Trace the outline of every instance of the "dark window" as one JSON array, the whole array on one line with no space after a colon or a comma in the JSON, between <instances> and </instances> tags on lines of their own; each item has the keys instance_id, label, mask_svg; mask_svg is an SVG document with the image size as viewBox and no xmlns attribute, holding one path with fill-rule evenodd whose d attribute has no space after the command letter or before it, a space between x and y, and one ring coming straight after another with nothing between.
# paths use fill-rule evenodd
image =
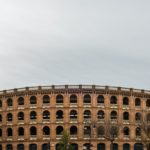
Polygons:
<instances>
[{"instance_id":1,"label":"dark window","mask_svg":"<svg viewBox=\"0 0 150 150\"><path fill-rule=\"evenodd\" d=\"M150 99L147 99L146 104L147 107L150 107Z\"/></svg>"},{"instance_id":2,"label":"dark window","mask_svg":"<svg viewBox=\"0 0 150 150\"><path fill-rule=\"evenodd\" d=\"M105 132L105 130L103 126L99 126L97 130L98 137L104 136Z\"/></svg>"},{"instance_id":3,"label":"dark window","mask_svg":"<svg viewBox=\"0 0 150 150\"><path fill-rule=\"evenodd\" d=\"M104 119L104 111L100 110L100 112L99 110L97 116L98 118L99 119Z\"/></svg>"},{"instance_id":4,"label":"dark window","mask_svg":"<svg viewBox=\"0 0 150 150\"><path fill-rule=\"evenodd\" d=\"M130 145L128 143L124 143L126 144L123 144L123 150L130 150Z\"/></svg>"},{"instance_id":5,"label":"dark window","mask_svg":"<svg viewBox=\"0 0 150 150\"><path fill-rule=\"evenodd\" d=\"M24 150L24 144L18 144L17 146L17 150Z\"/></svg>"},{"instance_id":6,"label":"dark window","mask_svg":"<svg viewBox=\"0 0 150 150\"><path fill-rule=\"evenodd\" d=\"M148 113L146 119L147 117L147 121L150 121L150 113Z\"/></svg>"},{"instance_id":7,"label":"dark window","mask_svg":"<svg viewBox=\"0 0 150 150\"><path fill-rule=\"evenodd\" d=\"M49 104L50 102L50 97L48 95L44 95L43 98L43 104Z\"/></svg>"},{"instance_id":8,"label":"dark window","mask_svg":"<svg viewBox=\"0 0 150 150\"><path fill-rule=\"evenodd\" d=\"M50 144L49 143L46 143L42 144L42 150L50 150Z\"/></svg>"},{"instance_id":9,"label":"dark window","mask_svg":"<svg viewBox=\"0 0 150 150\"><path fill-rule=\"evenodd\" d=\"M71 146L73 150L78 150L78 144L74 143L71 143Z\"/></svg>"},{"instance_id":10,"label":"dark window","mask_svg":"<svg viewBox=\"0 0 150 150\"><path fill-rule=\"evenodd\" d=\"M9 107L13 106L13 102L11 98L8 98L7 101L7 106Z\"/></svg>"},{"instance_id":11,"label":"dark window","mask_svg":"<svg viewBox=\"0 0 150 150\"><path fill-rule=\"evenodd\" d=\"M23 97L19 97L18 100L18 105L24 105L24 98Z\"/></svg>"},{"instance_id":12,"label":"dark window","mask_svg":"<svg viewBox=\"0 0 150 150\"><path fill-rule=\"evenodd\" d=\"M129 120L129 113L128 112L124 112L123 115L123 119L125 120Z\"/></svg>"},{"instance_id":13,"label":"dark window","mask_svg":"<svg viewBox=\"0 0 150 150\"><path fill-rule=\"evenodd\" d=\"M136 136L141 136L141 128L137 127L136 130Z\"/></svg>"},{"instance_id":14,"label":"dark window","mask_svg":"<svg viewBox=\"0 0 150 150\"><path fill-rule=\"evenodd\" d=\"M135 101L135 106L141 106L141 100L138 98L136 98Z\"/></svg>"},{"instance_id":15,"label":"dark window","mask_svg":"<svg viewBox=\"0 0 150 150\"><path fill-rule=\"evenodd\" d=\"M63 131L63 127L62 126L58 126L56 129L56 135L61 135Z\"/></svg>"},{"instance_id":16,"label":"dark window","mask_svg":"<svg viewBox=\"0 0 150 150\"><path fill-rule=\"evenodd\" d=\"M124 127L123 131L124 135L129 135L129 128L128 127Z\"/></svg>"},{"instance_id":17,"label":"dark window","mask_svg":"<svg viewBox=\"0 0 150 150\"><path fill-rule=\"evenodd\" d=\"M75 110L71 110L70 113L70 119L77 119L77 111Z\"/></svg>"},{"instance_id":18,"label":"dark window","mask_svg":"<svg viewBox=\"0 0 150 150\"><path fill-rule=\"evenodd\" d=\"M135 115L135 119L136 121L140 121L141 119L141 113L137 112Z\"/></svg>"},{"instance_id":19,"label":"dark window","mask_svg":"<svg viewBox=\"0 0 150 150\"><path fill-rule=\"evenodd\" d=\"M91 135L91 127L89 126L84 126L84 135L92 136Z\"/></svg>"},{"instance_id":20,"label":"dark window","mask_svg":"<svg viewBox=\"0 0 150 150\"><path fill-rule=\"evenodd\" d=\"M34 126L30 128L30 135L36 135L37 133L37 131L36 126L35 128Z\"/></svg>"},{"instance_id":21,"label":"dark window","mask_svg":"<svg viewBox=\"0 0 150 150\"><path fill-rule=\"evenodd\" d=\"M30 104L35 105L37 102L37 100L35 96L31 96L30 99Z\"/></svg>"},{"instance_id":22,"label":"dark window","mask_svg":"<svg viewBox=\"0 0 150 150\"><path fill-rule=\"evenodd\" d=\"M63 119L63 111L62 110L58 110L56 113L56 119Z\"/></svg>"},{"instance_id":23,"label":"dark window","mask_svg":"<svg viewBox=\"0 0 150 150\"><path fill-rule=\"evenodd\" d=\"M63 104L63 96L61 95L57 95L56 100L56 104Z\"/></svg>"},{"instance_id":24,"label":"dark window","mask_svg":"<svg viewBox=\"0 0 150 150\"><path fill-rule=\"evenodd\" d=\"M19 112L18 115L18 120L24 120L24 113L23 112Z\"/></svg>"},{"instance_id":25,"label":"dark window","mask_svg":"<svg viewBox=\"0 0 150 150\"><path fill-rule=\"evenodd\" d=\"M112 148L113 146L113 150L118 150L118 144L114 143L113 144Z\"/></svg>"},{"instance_id":26,"label":"dark window","mask_svg":"<svg viewBox=\"0 0 150 150\"><path fill-rule=\"evenodd\" d=\"M125 106L129 105L129 101L128 97L124 97L123 100L123 105L127 105Z\"/></svg>"},{"instance_id":27,"label":"dark window","mask_svg":"<svg viewBox=\"0 0 150 150\"><path fill-rule=\"evenodd\" d=\"M43 129L43 135L50 135L50 128L47 126L46 125Z\"/></svg>"},{"instance_id":28,"label":"dark window","mask_svg":"<svg viewBox=\"0 0 150 150\"><path fill-rule=\"evenodd\" d=\"M18 135L20 136L24 136L24 128L23 127L19 127L18 130Z\"/></svg>"},{"instance_id":29,"label":"dark window","mask_svg":"<svg viewBox=\"0 0 150 150\"><path fill-rule=\"evenodd\" d=\"M116 111L112 111L111 114L110 118L111 116L111 119L117 119L117 112Z\"/></svg>"},{"instance_id":30,"label":"dark window","mask_svg":"<svg viewBox=\"0 0 150 150\"><path fill-rule=\"evenodd\" d=\"M30 114L30 119L36 119L36 115L37 116L35 111L32 111Z\"/></svg>"},{"instance_id":31,"label":"dark window","mask_svg":"<svg viewBox=\"0 0 150 150\"><path fill-rule=\"evenodd\" d=\"M75 126L71 126L70 129L70 135L77 135L77 127Z\"/></svg>"},{"instance_id":32,"label":"dark window","mask_svg":"<svg viewBox=\"0 0 150 150\"><path fill-rule=\"evenodd\" d=\"M105 150L105 144L103 143L99 143L97 146L97 150Z\"/></svg>"},{"instance_id":33,"label":"dark window","mask_svg":"<svg viewBox=\"0 0 150 150\"><path fill-rule=\"evenodd\" d=\"M11 128L8 128L7 131L7 136L13 136L13 132Z\"/></svg>"},{"instance_id":34,"label":"dark window","mask_svg":"<svg viewBox=\"0 0 150 150\"><path fill-rule=\"evenodd\" d=\"M84 113L84 119L90 119L91 118L91 114L90 110L85 110Z\"/></svg>"},{"instance_id":35,"label":"dark window","mask_svg":"<svg viewBox=\"0 0 150 150\"><path fill-rule=\"evenodd\" d=\"M70 104L77 104L77 96L75 95L71 95L70 98Z\"/></svg>"},{"instance_id":36,"label":"dark window","mask_svg":"<svg viewBox=\"0 0 150 150\"><path fill-rule=\"evenodd\" d=\"M2 107L2 100L0 100L0 107Z\"/></svg>"},{"instance_id":37,"label":"dark window","mask_svg":"<svg viewBox=\"0 0 150 150\"><path fill-rule=\"evenodd\" d=\"M43 112L43 119L50 119L50 115L49 110L48 112L47 110Z\"/></svg>"},{"instance_id":38,"label":"dark window","mask_svg":"<svg viewBox=\"0 0 150 150\"><path fill-rule=\"evenodd\" d=\"M142 143L135 143L134 146L134 150L143 150L143 148L144 148Z\"/></svg>"},{"instance_id":39,"label":"dark window","mask_svg":"<svg viewBox=\"0 0 150 150\"><path fill-rule=\"evenodd\" d=\"M97 98L97 103L100 104L104 104L104 96L103 95L99 95Z\"/></svg>"},{"instance_id":40,"label":"dark window","mask_svg":"<svg viewBox=\"0 0 150 150\"><path fill-rule=\"evenodd\" d=\"M116 96L111 96L110 103L111 104L117 104L117 100Z\"/></svg>"},{"instance_id":41,"label":"dark window","mask_svg":"<svg viewBox=\"0 0 150 150\"><path fill-rule=\"evenodd\" d=\"M89 95L84 95L84 103L87 104L91 103L91 96Z\"/></svg>"},{"instance_id":42,"label":"dark window","mask_svg":"<svg viewBox=\"0 0 150 150\"><path fill-rule=\"evenodd\" d=\"M37 150L37 145L35 144L30 144L29 146L29 150Z\"/></svg>"},{"instance_id":43,"label":"dark window","mask_svg":"<svg viewBox=\"0 0 150 150\"><path fill-rule=\"evenodd\" d=\"M12 121L13 119L13 115L10 113L8 113L7 116L7 121Z\"/></svg>"},{"instance_id":44,"label":"dark window","mask_svg":"<svg viewBox=\"0 0 150 150\"><path fill-rule=\"evenodd\" d=\"M0 137L2 137L2 129L0 129Z\"/></svg>"},{"instance_id":45,"label":"dark window","mask_svg":"<svg viewBox=\"0 0 150 150\"><path fill-rule=\"evenodd\" d=\"M13 148L12 144L7 144L6 146L6 150L13 150Z\"/></svg>"},{"instance_id":46,"label":"dark window","mask_svg":"<svg viewBox=\"0 0 150 150\"><path fill-rule=\"evenodd\" d=\"M2 122L2 115L0 113L0 122Z\"/></svg>"}]
</instances>

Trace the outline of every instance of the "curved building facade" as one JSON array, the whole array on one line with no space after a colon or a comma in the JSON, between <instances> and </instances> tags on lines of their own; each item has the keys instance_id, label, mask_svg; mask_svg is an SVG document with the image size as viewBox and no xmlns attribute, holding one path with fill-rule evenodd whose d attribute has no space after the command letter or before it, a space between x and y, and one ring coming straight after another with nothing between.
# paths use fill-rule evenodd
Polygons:
<instances>
[{"instance_id":1,"label":"curved building facade","mask_svg":"<svg viewBox=\"0 0 150 150\"><path fill-rule=\"evenodd\" d=\"M106 123L108 120L113 124L119 125L119 133L113 144L113 150L143 150L143 145L141 133L142 131L137 125L142 115L143 116L149 116L150 110L150 91L127 88L90 85L63 85L61 86L48 86L30 87L1 91L0 94L0 150L46 150L50 149L53 150L57 149L58 143L62 135L62 131L67 130L70 135L70 140L75 150L91 149L94 150L110 150L110 141L102 135L105 133L99 132L99 128L105 130Z\"/></svg>"}]
</instances>

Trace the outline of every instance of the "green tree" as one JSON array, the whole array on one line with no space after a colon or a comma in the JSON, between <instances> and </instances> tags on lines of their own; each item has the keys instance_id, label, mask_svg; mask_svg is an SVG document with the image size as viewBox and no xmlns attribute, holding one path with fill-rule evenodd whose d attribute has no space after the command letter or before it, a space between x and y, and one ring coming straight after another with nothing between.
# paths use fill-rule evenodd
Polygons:
<instances>
[{"instance_id":1,"label":"green tree","mask_svg":"<svg viewBox=\"0 0 150 150\"><path fill-rule=\"evenodd\" d=\"M59 150L73 150L73 147L70 142L70 135L69 134L65 129L62 134L62 138L60 140L58 144L59 144L58 149Z\"/></svg>"}]
</instances>

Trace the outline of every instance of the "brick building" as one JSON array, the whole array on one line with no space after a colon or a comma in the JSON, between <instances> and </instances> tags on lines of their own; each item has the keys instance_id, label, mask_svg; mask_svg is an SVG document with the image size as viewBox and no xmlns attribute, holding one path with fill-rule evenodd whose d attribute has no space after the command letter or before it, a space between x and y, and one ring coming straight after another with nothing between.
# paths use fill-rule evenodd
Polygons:
<instances>
[{"instance_id":1,"label":"brick building","mask_svg":"<svg viewBox=\"0 0 150 150\"><path fill-rule=\"evenodd\" d=\"M143 150L143 145L141 133L141 129L136 125L142 116L149 116L150 110L150 91L116 87L89 85L91 86L83 85L66 85L64 86L49 86L29 87L10 90L2 91L0 93L0 150L47 150L49 149L54 150L58 147L58 142L62 135L62 131L65 130L69 131L71 142L75 150L91 149L96 150L110 150L110 143L97 129L105 127L106 120L110 120L113 124L119 124L119 135L114 142L113 146L114 150Z\"/></svg>"}]
</instances>

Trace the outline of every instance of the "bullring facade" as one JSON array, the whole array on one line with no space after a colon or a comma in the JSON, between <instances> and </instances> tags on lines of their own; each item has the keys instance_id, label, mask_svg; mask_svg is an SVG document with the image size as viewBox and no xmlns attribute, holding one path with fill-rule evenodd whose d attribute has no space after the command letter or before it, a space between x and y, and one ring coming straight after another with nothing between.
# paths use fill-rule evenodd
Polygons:
<instances>
[{"instance_id":1,"label":"bullring facade","mask_svg":"<svg viewBox=\"0 0 150 150\"><path fill-rule=\"evenodd\" d=\"M53 150L57 149L58 143L62 135L62 131L65 130L69 131L70 136L70 140L75 150L91 149L96 150L110 150L110 142L99 132L99 128L104 128L106 120L109 120L115 124L119 124L120 125L118 137L115 140L113 146L115 150L142 150L143 144L141 134L141 130L137 125L138 122L141 116L150 116L150 91L127 88L90 85L66 85L62 86L48 86L30 87L1 91L0 94L0 150L46 150L50 149Z\"/></svg>"}]
</instances>

